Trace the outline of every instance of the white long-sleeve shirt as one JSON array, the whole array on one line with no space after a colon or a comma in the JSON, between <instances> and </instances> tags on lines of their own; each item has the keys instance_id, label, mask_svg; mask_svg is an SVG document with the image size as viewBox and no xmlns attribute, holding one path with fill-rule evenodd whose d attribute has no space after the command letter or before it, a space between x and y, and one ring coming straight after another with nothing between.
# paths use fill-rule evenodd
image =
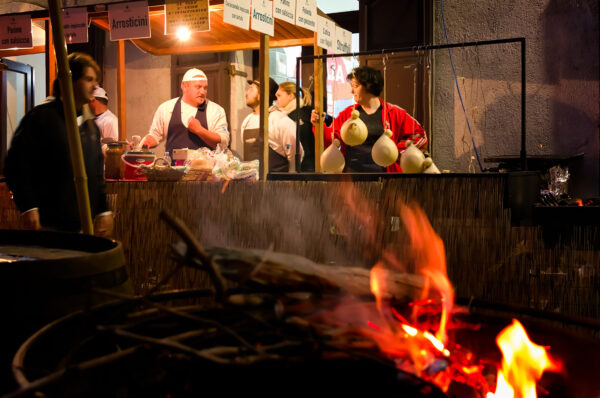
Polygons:
<instances>
[{"instance_id":1,"label":"white long-sleeve shirt","mask_svg":"<svg viewBox=\"0 0 600 398\"><path fill-rule=\"evenodd\" d=\"M206 112L207 120L207 130L214 132L220 136L221 140L220 144L223 149L228 146L230 134L228 130L228 126L225 111L221 106L211 101L207 100ZM153 136L159 144L162 140L166 140L168 128L176 102L180 98L173 98L173 99L163 102L157 109L154 115L151 127L150 128L149 135ZM188 127L188 121L190 117L195 117L198 108L190 105L181 100L181 121L186 128Z\"/></svg>"},{"instance_id":2,"label":"white long-sleeve shirt","mask_svg":"<svg viewBox=\"0 0 600 398\"><path fill-rule=\"evenodd\" d=\"M287 158L290 166L290 171L295 170L296 138L296 123L292 120L283 112L276 108L272 108L269 114L269 147L279 154ZM245 118L241 126L242 140L243 142L245 129L255 129L260 127L260 115L253 113ZM301 143L300 150L301 157L303 157L304 153Z\"/></svg>"},{"instance_id":3,"label":"white long-sleeve shirt","mask_svg":"<svg viewBox=\"0 0 600 398\"><path fill-rule=\"evenodd\" d=\"M102 136L101 138L106 138L110 137L117 141L119 140L118 131L118 119L111 111L107 109L106 111L96 117L95 121L98 126Z\"/></svg>"}]
</instances>

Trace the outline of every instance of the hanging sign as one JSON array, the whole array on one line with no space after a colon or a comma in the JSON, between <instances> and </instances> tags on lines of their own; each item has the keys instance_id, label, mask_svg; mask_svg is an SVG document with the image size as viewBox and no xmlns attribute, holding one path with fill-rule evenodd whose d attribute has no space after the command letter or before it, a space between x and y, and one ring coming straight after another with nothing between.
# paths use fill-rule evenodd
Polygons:
<instances>
[{"instance_id":1,"label":"hanging sign","mask_svg":"<svg viewBox=\"0 0 600 398\"><path fill-rule=\"evenodd\" d=\"M65 38L66 44L79 43L84 43L88 42L88 20L87 7L79 7L77 8L68 8L62 10L62 14Z\"/></svg>"},{"instance_id":2,"label":"hanging sign","mask_svg":"<svg viewBox=\"0 0 600 398\"><path fill-rule=\"evenodd\" d=\"M23 48L33 48L32 39L31 15L11 15L9 16L0 16L0 49Z\"/></svg>"},{"instance_id":3,"label":"hanging sign","mask_svg":"<svg viewBox=\"0 0 600 398\"><path fill-rule=\"evenodd\" d=\"M319 46L325 49L329 52L334 52L335 46L336 36L335 38L336 27L335 23L329 19L319 15L318 20L317 41Z\"/></svg>"},{"instance_id":4,"label":"hanging sign","mask_svg":"<svg viewBox=\"0 0 600 398\"><path fill-rule=\"evenodd\" d=\"M273 0L252 0L251 29L274 37Z\"/></svg>"},{"instance_id":5,"label":"hanging sign","mask_svg":"<svg viewBox=\"0 0 600 398\"><path fill-rule=\"evenodd\" d=\"M296 25L303 27L316 32L317 30L317 13L316 0L297 0L296 7Z\"/></svg>"},{"instance_id":6,"label":"hanging sign","mask_svg":"<svg viewBox=\"0 0 600 398\"><path fill-rule=\"evenodd\" d=\"M276 19L280 19L295 25L295 22L296 0L274 0L274 15Z\"/></svg>"},{"instance_id":7,"label":"hanging sign","mask_svg":"<svg viewBox=\"0 0 600 398\"><path fill-rule=\"evenodd\" d=\"M334 53L348 53L352 52L352 34L351 32L340 27L336 25L335 34L335 44Z\"/></svg>"},{"instance_id":8,"label":"hanging sign","mask_svg":"<svg viewBox=\"0 0 600 398\"><path fill-rule=\"evenodd\" d=\"M134 2L111 4L108 8L108 18L110 33L110 40L113 41L128 39L147 38L151 37L148 5L147 1L138 1Z\"/></svg>"},{"instance_id":9,"label":"hanging sign","mask_svg":"<svg viewBox=\"0 0 600 398\"><path fill-rule=\"evenodd\" d=\"M205 31L210 31L210 17L208 0L166 0L165 23L165 34L176 34L179 28L183 27L187 28L190 32Z\"/></svg>"},{"instance_id":10,"label":"hanging sign","mask_svg":"<svg viewBox=\"0 0 600 398\"><path fill-rule=\"evenodd\" d=\"M238 27L249 31L251 3L251 0L224 0L224 9L223 20L224 22Z\"/></svg>"}]
</instances>

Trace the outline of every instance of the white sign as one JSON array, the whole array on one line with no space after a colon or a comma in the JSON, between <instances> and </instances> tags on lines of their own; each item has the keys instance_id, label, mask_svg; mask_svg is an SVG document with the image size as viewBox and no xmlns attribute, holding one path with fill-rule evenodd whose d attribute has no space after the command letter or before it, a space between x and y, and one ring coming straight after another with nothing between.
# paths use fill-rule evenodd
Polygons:
<instances>
[{"instance_id":1,"label":"white sign","mask_svg":"<svg viewBox=\"0 0 600 398\"><path fill-rule=\"evenodd\" d=\"M238 27L249 31L251 3L251 0L224 0L224 9L223 20L224 22Z\"/></svg>"},{"instance_id":2,"label":"white sign","mask_svg":"<svg viewBox=\"0 0 600 398\"><path fill-rule=\"evenodd\" d=\"M252 0L251 29L274 37L273 0Z\"/></svg>"},{"instance_id":3,"label":"white sign","mask_svg":"<svg viewBox=\"0 0 600 398\"><path fill-rule=\"evenodd\" d=\"M317 13L316 0L297 0L296 11L296 25L303 27L316 32L318 27L317 24Z\"/></svg>"},{"instance_id":4,"label":"white sign","mask_svg":"<svg viewBox=\"0 0 600 398\"><path fill-rule=\"evenodd\" d=\"M325 49L329 52L333 52L335 50L336 30L336 26L334 22L327 18L318 15L318 24L317 37L318 45Z\"/></svg>"},{"instance_id":5,"label":"white sign","mask_svg":"<svg viewBox=\"0 0 600 398\"><path fill-rule=\"evenodd\" d=\"M352 34L351 32L340 27L336 25L336 31L335 35L336 39L334 53L340 54L341 53L348 53L352 52Z\"/></svg>"},{"instance_id":6,"label":"white sign","mask_svg":"<svg viewBox=\"0 0 600 398\"><path fill-rule=\"evenodd\" d=\"M205 31L210 31L210 17L208 0L188 0L184 1L178 0L167 0L165 6L165 34L176 34L181 27L187 28L190 32Z\"/></svg>"},{"instance_id":7,"label":"white sign","mask_svg":"<svg viewBox=\"0 0 600 398\"><path fill-rule=\"evenodd\" d=\"M0 49L23 48L33 48L32 39L31 15L11 15L9 16L0 16Z\"/></svg>"},{"instance_id":8,"label":"white sign","mask_svg":"<svg viewBox=\"0 0 600 398\"><path fill-rule=\"evenodd\" d=\"M66 44L77 43L84 43L88 42L88 20L87 7L79 7L77 8L68 8L62 10L62 14L65 38Z\"/></svg>"},{"instance_id":9,"label":"white sign","mask_svg":"<svg viewBox=\"0 0 600 398\"><path fill-rule=\"evenodd\" d=\"M295 22L296 0L274 0L274 16L276 19L280 19L295 25Z\"/></svg>"},{"instance_id":10,"label":"white sign","mask_svg":"<svg viewBox=\"0 0 600 398\"><path fill-rule=\"evenodd\" d=\"M110 33L110 40L113 41L128 39L145 38L151 37L148 5L147 1L136 1L136 2L112 4L108 6L108 18Z\"/></svg>"}]
</instances>

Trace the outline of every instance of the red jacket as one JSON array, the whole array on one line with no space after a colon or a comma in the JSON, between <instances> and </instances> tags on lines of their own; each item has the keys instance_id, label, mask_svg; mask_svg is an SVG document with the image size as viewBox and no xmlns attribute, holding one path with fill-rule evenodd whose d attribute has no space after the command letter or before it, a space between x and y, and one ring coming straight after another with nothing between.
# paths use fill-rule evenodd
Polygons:
<instances>
[{"instance_id":1,"label":"red jacket","mask_svg":"<svg viewBox=\"0 0 600 398\"><path fill-rule=\"evenodd\" d=\"M380 99L382 110L382 122L385 128L389 128L393 133L391 138L396 144L400 154L406 149L406 140L413 140L413 143L420 149L424 148L428 142L426 134L422 126L403 109L395 105L384 102ZM351 113L359 104L354 104L343 110L333 122L333 127L324 126L324 145L326 149L332 142L331 136L332 130L336 138L340 139L342 152L345 153L345 145L341 138L340 131L344 122L351 117ZM397 161L393 164L387 167L387 172L402 172L400 165L400 155Z\"/></svg>"}]
</instances>

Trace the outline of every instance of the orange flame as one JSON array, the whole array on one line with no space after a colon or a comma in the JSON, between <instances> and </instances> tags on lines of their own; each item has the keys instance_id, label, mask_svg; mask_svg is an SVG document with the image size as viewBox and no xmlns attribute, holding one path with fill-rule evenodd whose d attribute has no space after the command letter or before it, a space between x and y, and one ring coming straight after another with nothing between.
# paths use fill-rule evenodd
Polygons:
<instances>
[{"instance_id":1,"label":"orange flame","mask_svg":"<svg viewBox=\"0 0 600 398\"><path fill-rule=\"evenodd\" d=\"M506 328L497 336L496 341L503 355L502 368L498 373L496 392L487 394L487 398L537 398L536 383L541 377L544 371L560 371L560 364L554 361L548 356L544 347L537 345L531 341L521 323L514 319L512 324Z\"/></svg>"},{"instance_id":2,"label":"orange flame","mask_svg":"<svg viewBox=\"0 0 600 398\"><path fill-rule=\"evenodd\" d=\"M401 216L409 234L411 245L416 256L416 270L424 276L426 284L422 296L422 300L430 296L430 288L434 288L441 297L442 307L442 313L439 327L435 335L436 338L443 343L447 343L447 336L446 331L449 315L451 314L454 302L454 292L451 284L447 276L445 252L444 244L442 240L436 233L422 210L417 205L410 207L403 205L401 207Z\"/></svg>"},{"instance_id":3,"label":"orange flame","mask_svg":"<svg viewBox=\"0 0 600 398\"><path fill-rule=\"evenodd\" d=\"M419 376L440 357L449 357L451 352L444 346L447 342L446 327L453 307L454 295L453 289L447 277L444 244L440 237L436 234L424 213L418 206L408 206L400 204L400 213L409 236L415 271L424 276L424 286L420 297L415 297L412 324L397 313L390 303L390 284L393 280L393 271L405 272L405 270L397 259L389 255L371 269L370 276L370 288L376 299L376 305L379 313L377 327L370 323L371 330L369 334L377 343L382 351L396 358L401 357L402 353L410 355L410 364L403 364L402 368ZM419 325L417 321L417 311L423 308L439 305L441 313L439 323L432 326ZM450 380L434 380L445 391Z\"/></svg>"}]
</instances>

